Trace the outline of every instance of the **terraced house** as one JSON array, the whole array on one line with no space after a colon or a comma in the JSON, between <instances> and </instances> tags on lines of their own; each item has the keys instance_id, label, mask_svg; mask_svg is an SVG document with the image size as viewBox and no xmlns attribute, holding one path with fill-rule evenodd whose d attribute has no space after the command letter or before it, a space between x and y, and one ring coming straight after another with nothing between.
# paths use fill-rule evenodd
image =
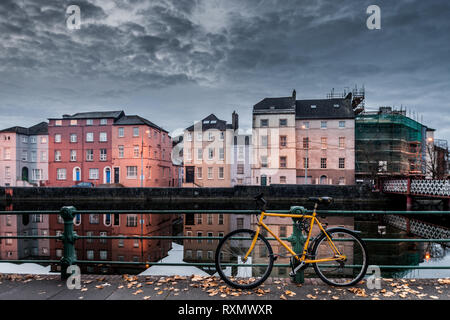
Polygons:
<instances>
[{"instance_id":1,"label":"terraced house","mask_svg":"<svg viewBox=\"0 0 450 320\"><path fill-rule=\"evenodd\" d=\"M352 92L341 98L316 99L310 100L297 100L295 89L290 97L265 98L253 107L253 155L252 176L253 184L263 185L278 184L325 184L344 185L355 184L355 114L361 101L361 96L352 96Z\"/></svg>"}]
</instances>

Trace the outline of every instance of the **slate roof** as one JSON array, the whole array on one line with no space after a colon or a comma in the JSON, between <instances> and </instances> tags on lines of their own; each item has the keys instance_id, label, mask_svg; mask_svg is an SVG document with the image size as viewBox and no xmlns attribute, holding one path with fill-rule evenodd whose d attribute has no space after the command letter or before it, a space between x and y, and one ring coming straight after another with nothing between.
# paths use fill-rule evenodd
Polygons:
<instances>
[{"instance_id":1,"label":"slate roof","mask_svg":"<svg viewBox=\"0 0 450 320\"><path fill-rule=\"evenodd\" d=\"M66 114L61 118L48 118L51 119L89 119L108 118L112 118L116 119L121 117L125 115L124 111L102 111L98 112L88 112L76 113L72 115L68 115Z\"/></svg>"},{"instance_id":2,"label":"slate roof","mask_svg":"<svg viewBox=\"0 0 450 320\"><path fill-rule=\"evenodd\" d=\"M214 114L211 114L205 118L201 120L202 127L202 131L205 131L209 129L216 129L222 131L226 130L227 129L232 129L232 125L227 123L226 121L218 119ZM186 128L187 131L194 131L194 125L190 126L190 127ZM213 123L210 122L213 121Z\"/></svg>"},{"instance_id":3,"label":"slate roof","mask_svg":"<svg viewBox=\"0 0 450 320\"><path fill-rule=\"evenodd\" d=\"M352 100L343 98L335 98L331 99L300 100L296 100L296 119L351 119L355 118L355 114L352 105ZM311 108L311 105L315 105L315 108Z\"/></svg>"},{"instance_id":4,"label":"slate roof","mask_svg":"<svg viewBox=\"0 0 450 320\"><path fill-rule=\"evenodd\" d=\"M255 104L253 109L254 111L258 110L262 110L271 109L273 106L273 109L277 110L284 109L290 109L294 107L295 106L295 102L293 98L294 97L281 97L277 98L266 98Z\"/></svg>"},{"instance_id":5,"label":"slate roof","mask_svg":"<svg viewBox=\"0 0 450 320\"><path fill-rule=\"evenodd\" d=\"M253 113L274 113L295 111L296 119L351 119L355 118L355 114L352 105L351 95L346 96L348 97L342 98L323 99L301 100L294 100L294 97L265 98L253 106ZM311 105L317 106L311 109Z\"/></svg>"},{"instance_id":6,"label":"slate roof","mask_svg":"<svg viewBox=\"0 0 450 320\"><path fill-rule=\"evenodd\" d=\"M168 131L160 127L148 120L137 115L127 115L129 116L124 116L118 119L114 124L115 125L147 125L149 126L165 132L168 133Z\"/></svg>"},{"instance_id":7,"label":"slate roof","mask_svg":"<svg viewBox=\"0 0 450 320\"><path fill-rule=\"evenodd\" d=\"M46 122L42 122L40 123L28 128L17 126L12 127L1 130L0 131L1 132L8 132L20 134L25 135L47 135L48 133L48 123Z\"/></svg>"}]
</instances>

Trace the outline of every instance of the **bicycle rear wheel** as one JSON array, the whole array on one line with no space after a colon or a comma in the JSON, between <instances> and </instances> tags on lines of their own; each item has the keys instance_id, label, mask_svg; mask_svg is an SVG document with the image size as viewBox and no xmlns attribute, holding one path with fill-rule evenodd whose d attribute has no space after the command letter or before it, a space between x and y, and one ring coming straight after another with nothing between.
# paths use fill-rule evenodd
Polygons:
<instances>
[{"instance_id":1,"label":"bicycle rear wheel","mask_svg":"<svg viewBox=\"0 0 450 320\"><path fill-rule=\"evenodd\" d=\"M331 261L314 263L313 266L316 273L325 283L335 286L349 286L354 285L360 281L365 275L368 267L368 256L366 246L362 239L355 233L344 228L334 228L326 231L334 244L342 254L347 257L345 261ZM322 233L316 241L313 248L314 260L324 259L334 257L334 252L326 235Z\"/></svg>"},{"instance_id":2,"label":"bicycle rear wheel","mask_svg":"<svg viewBox=\"0 0 450 320\"><path fill-rule=\"evenodd\" d=\"M222 279L230 286L241 289L250 289L256 287L264 282L270 274L273 267L273 251L268 241L259 233L254 247L246 262L242 261L251 246L252 241L256 233L255 231L247 229L239 229L229 233L220 241L216 250L215 259L216 269Z\"/></svg>"}]
</instances>

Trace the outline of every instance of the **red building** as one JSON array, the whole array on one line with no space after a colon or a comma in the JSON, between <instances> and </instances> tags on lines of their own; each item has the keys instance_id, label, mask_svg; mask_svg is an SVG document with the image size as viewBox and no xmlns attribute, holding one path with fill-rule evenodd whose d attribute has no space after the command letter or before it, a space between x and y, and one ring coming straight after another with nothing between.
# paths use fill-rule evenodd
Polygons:
<instances>
[{"instance_id":1,"label":"red building","mask_svg":"<svg viewBox=\"0 0 450 320\"><path fill-rule=\"evenodd\" d=\"M95 112L77 113L73 115L65 115L61 118L50 118L48 127L49 135L49 186L58 186L65 187L74 185L81 182L90 182L95 185L112 183L112 128L115 121L125 116L124 111L112 111L110 112Z\"/></svg>"}]
</instances>

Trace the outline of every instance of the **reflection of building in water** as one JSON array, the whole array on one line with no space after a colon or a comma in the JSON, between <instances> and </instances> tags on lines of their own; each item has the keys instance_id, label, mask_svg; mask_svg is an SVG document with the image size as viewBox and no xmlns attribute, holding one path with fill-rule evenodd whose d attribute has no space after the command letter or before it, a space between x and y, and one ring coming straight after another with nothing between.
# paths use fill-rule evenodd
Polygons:
<instances>
[{"instance_id":1,"label":"reflection of building in water","mask_svg":"<svg viewBox=\"0 0 450 320\"><path fill-rule=\"evenodd\" d=\"M222 237L230 231L230 224L232 220L234 225L238 224L231 218L235 215L219 214L205 214L197 213L195 214L185 214L184 227L184 236L191 237ZM218 244L218 240L208 239L187 239L183 241L184 249L184 261L189 262L202 262L213 263L215 259L215 251Z\"/></svg>"},{"instance_id":2,"label":"reflection of building in water","mask_svg":"<svg viewBox=\"0 0 450 320\"><path fill-rule=\"evenodd\" d=\"M274 217L265 217L264 222L274 234L281 238L290 237L293 231L292 218ZM338 227L345 227L350 229L354 229L354 217L328 217L319 219L322 224L328 224L328 227L324 225L324 228ZM278 257L274 264L290 264L290 254L277 240L271 240L270 243L272 247L274 255ZM349 259L353 259L353 253L352 249L353 247L351 243L337 242L336 244L339 250L343 250ZM286 267L277 267L272 270L271 277L288 277L290 270ZM316 223L313 228L311 240L321 232ZM260 232L267 238L273 238L263 227ZM252 216L252 229L256 230L257 221L255 216ZM312 268L305 269L305 274L314 273ZM265 253L263 252L258 252L255 257L263 257ZM306 220L306 224L309 226L311 220ZM282 240L287 244L291 247L289 242L286 240ZM309 247L312 248L312 242ZM305 238L307 236L304 232Z\"/></svg>"}]
</instances>

